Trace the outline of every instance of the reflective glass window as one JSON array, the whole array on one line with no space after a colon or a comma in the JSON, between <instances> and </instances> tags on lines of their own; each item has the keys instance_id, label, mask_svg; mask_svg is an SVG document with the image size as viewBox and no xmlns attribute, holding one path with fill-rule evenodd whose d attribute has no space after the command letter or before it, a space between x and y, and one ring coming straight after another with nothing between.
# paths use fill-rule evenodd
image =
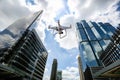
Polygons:
<instances>
[{"instance_id":1,"label":"reflective glass window","mask_svg":"<svg viewBox=\"0 0 120 80\"><path fill-rule=\"evenodd\" d=\"M80 43L79 45L79 49L81 58L83 70L85 70L87 62L87 57L85 52L85 48L84 48L83 44Z\"/></svg>"},{"instance_id":2,"label":"reflective glass window","mask_svg":"<svg viewBox=\"0 0 120 80\"><path fill-rule=\"evenodd\" d=\"M120 51L120 45L118 43L117 46Z\"/></svg>"},{"instance_id":3,"label":"reflective glass window","mask_svg":"<svg viewBox=\"0 0 120 80\"><path fill-rule=\"evenodd\" d=\"M80 34L82 39L82 41L87 41L88 40L85 32L84 29L79 29Z\"/></svg>"},{"instance_id":4,"label":"reflective glass window","mask_svg":"<svg viewBox=\"0 0 120 80\"><path fill-rule=\"evenodd\" d=\"M0 34L1 44L0 42L0 47L4 47L2 48L7 47L8 47L14 44L22 35L25 31L27 29L31 26L29 25L33 23L31 22L35 22L33 21L36 20L37 16L38 18L39 12L36 13L23 18L19 19L9 26L4 30L1 32L5 35ZM7 30L7 34L6 32Z\"/></svg>"},{"instance_id":5,"label":"reflective glass window","mask_svg":"<svg viewBox=\"0 0 120 80\"><path fill-rule=\"evenodd\" d=\"M90 27L89 27L85 28L85 29L88 36L89 40L96 40L96 38Z\"/></svg>"},{"instance_id":6,"label":"reflective glass window","mask_svg":"<svg viewBox=\"0 0 120 80\"><path fill-rule=\"evenodd\" d=\"M81 23L77 23L77 28L83 28Z\"/></svg>"},{"instance_id":7,"label":"reflective glass window","mask_svg":"<svg viewBox=\"0 0 120 80\"><path fill-rule=\"evenodd\" d=\"M102 38L107 39L110 37L106 34L105 33L101 28L101 27L98 26L95 22L91 22L95 28Z\"/></svg>"},{"instance_id":8,"label":"reflective glass window","mask_svg":"<svg viewBox=\"0 0 120 80\"><path fill-rule=\"evenodd\" d=\"M105 50L106 48L110 42L110 40L100 40L99 42L103 49Z\"/></svg>"},{"instance_id":9,"label":"reflective glass window","mask_svg":"<svg viewBox=\"0 0 120 80\"><path fill-rule=\"evenodd\" d=\"M38 26L38 21L36 19L36 22L35 20L29 28L29 30L31 30L36 27Z\"/></svg>"},{"instance_id":10,"label":"reflective glass window","mask_svg":"<svg viewBox=\"0 0 120 80\"><path fill-rule=\"evenodd\" d=\"M92 50L88 42L82 42L81 44L83 45L85 52L84 50L85 55L83 56L86 56L88 62L87 62L89 66L98 66L96 59Z\"/></svg>"},{"instance_id":11,"label":"reflective glass window","mask_svg":"<svg viewBox=\"0 0 120 80\"><path fill-rule=\"evenodd\" d=\"M100 53L103 51L99 43L97 42L99 41L91 41L91 44L95 53L97 58L99 59Z\"/></svg>"},{"instance_id":12,"label":"reflective glass window","mask_svg":"<svg viewBox=\"0 0 120 80\"><path fill-rule=\"evenodd\" d=\"M106 24L100 23L99 24L101 27L103 29L107 32L105 33L111 36L113 33L114 32L110 31L110 27L105 25Z\"/></svg>"},{"instance_id":13,"label":"reflective glass window","mask_svg":"<svg viewBox=\"0 0 120 80\"><path fill-rule=\"evenodd\" d=\"M114 28L111 24L107 23L105 23L105 26L107 26L109 30L113 33L114 33L116 29L115 30L115 26Z\"/></svg>"},{"instance_id":14,"label":"reflective glass window","mask_svg":"<svg viewBox=\"0 0 120 80\"><path fill-rule=\"evenodd\" d=\"M77 36L79 41L82 41L82 38L79 31L77 29Z\"/></svg>"},{"instance_id":15,"label":"reflective glass window","mask_svg":"<svg viewBox=\"0 0 120 80\"><path fill-rule=\"evenodd\" d=\"M94 26L90 23L92 22L88 22L89 27L92 28Z\"/></svg>"},{"instance_id":16,"label":"reflective glass window","mask_svg":"<svg viewBox=\"0 0 120 80\"><path fill-rule=\"evenodd\" d=\"M102 39L100 35L94 27L91 28L91 29L95 35L98 40L101 39Z\"/></svg>"},{"instance_id":17,"label":"reflective glass window","mask_svg":"<svg viewBox=\"0 0 120 80\"><path fill-rule=\"evenodd\" d=\"M84 28L86 27L90 27L85 20L82 20L81 22Z\"/></svg>"}]
</instances>

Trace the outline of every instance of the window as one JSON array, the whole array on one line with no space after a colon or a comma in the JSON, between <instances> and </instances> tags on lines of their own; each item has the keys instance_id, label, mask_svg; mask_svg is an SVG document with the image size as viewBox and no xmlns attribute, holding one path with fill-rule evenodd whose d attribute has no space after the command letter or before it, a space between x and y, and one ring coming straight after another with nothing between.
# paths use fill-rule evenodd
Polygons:
<instances>
[{"instance_id":1,"label":"window","mask_svg":"<svg viewBox=\"0 0 120 80\"><path fill-rule=\"evenodd\" d=\"M99 53L103 52L102 51L102 49L99 43L97 42L99 41L91 41L91 45L92 45L94 51L97 58L98 60L100 55Z\"/></svg>"},{"instance_id":2,"label":"window","mask_svg":"<svg viewBox=\"0 0 120 80\"><path fill-rule=\"evenodd\" d=\"M95 22L91 22L97 31L103 39L109 39L109 36L106 34L105 34L104 30L100 29L102 28L98 26Z\"/></svg>"},{"instance_id":3,"label":"window","mask_svg":"<svg viewBox=\"0 0 120 80\"><path fill-rule=\"evenodd\" d=\"M105 23L105 27L106 25L108 29L113 33L114 33L116 29L110 24L109 23Z\"/></svg>"},{"instance_id":4,"label":"window","mask_svg":"<svg viewBox=\"0 0 120 80\"><path fill-rule=\"evenodd\" d=\"M99 42L103 49L105 50L106 48L110 42L110 40L100 40Z\"/></svg>"},{"instance_id":5,"label":"window","mask_svg":"<svg viewBox=\"0 0 120 80\"><path fill-rule=\"evenodd\" d=\"M86 27L90 27L89 28L91 27L87 24L85 20L83 20L81 21L84 28Z\"/></svg>"},{"instance_id":6,"label":"window","mask_svg":"<svg viewBox=\"0 0 120 80\"><path fill-rule=\"evenodd\" d=\"M102 29L104 29L106 34L110 36L114 33L112 31L114 30L110 30L110 25L106 24L108 25L102 24L104 23L99 23L99 25L100 25Z\"/></svg>"},{"instance_id":7,"label":"window","mask_svg":"<svg viewBox=\"0 0 120 80\"><path fill-rule=\"evenodd\" d=\"M100 35L94 27L91 28L91 29L95 35L98 40L102 39Z\"/></svg>"},{"instance_id":8,"label":"window","mask_svg":"<svg viewBox=\"0 0 120 80\"><path fill-rule=\"evenodd\" d=\"M84 30L85 29L79 29L80 35L81 35L82 41L87 41L88 39Z\"/></svg>"},{"instance_id":9,"label":"window","mask_svg":"<svg viewBox=\"0 0 120 80\"><path fill-rule=\"evenodd\" d=\"M77 23L77 28L83 28L81 23Z\"/></svg>"},{"instance_id":10,"label":"window","mask_svg":"<svg viewBox=\"0 0 120 80\"><path fill-rule=\"evenodd\" d=\"M89 27L85 28L85 29L88 36L89 40L96 40L96 38L90 27Z\"/></svg>"},{"instance_id":11,"label":"window","mask_svg":"<svg viewBox=\"0 0 120 80\"><path fill-rule=\"evenodd\" d=\"M84 42L80 43L83 45L84 50L83 51L85 55L83 56L86 56L87 62L89 66L98 66L98 64L97 64L95 56L88 42Z\"/></svg>"}]
</instances>

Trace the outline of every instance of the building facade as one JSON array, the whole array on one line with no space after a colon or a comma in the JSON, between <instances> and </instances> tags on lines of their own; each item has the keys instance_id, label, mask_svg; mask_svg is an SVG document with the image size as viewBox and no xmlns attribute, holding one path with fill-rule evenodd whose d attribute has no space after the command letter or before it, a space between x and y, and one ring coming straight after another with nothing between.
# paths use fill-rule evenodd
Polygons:
<instances>
[{"instance_id":1,"label":"building facade","mask_svg":"<svg viewBox=\"0 0 120 80\"><path fill-rule=\"evenodd\" d=\"M91 68L96 70L97 68L97 70L103 68L105 66L100 59L100 57L102 53L106 48L111 41L111 37L115 31L116 30L113 26L108 23L104 23L100 22L99 23L93 22L89 21L91 22L85 22L87 21L83 20L82 21L77 23L76 25L76 29L78 38L79 47L80 55L84 57L81 58L83 64L82 64L83 66L83 70L85 78L85 80L86 80L88 79L86 79L88 74L86 73L91 73L91 75L94 75L92 73L91 71ZM91 79L89 77L89 80L90 80L94 80L94 77L92 76L91 77ZM99 80L104 80L103 77L102 79L98 79ZM105 80L107 80L106 78ZM95 80L98 80L96 79Z\"/></svg>"},{"instance_id":2,"label":"building facade","mask_svg":"<svg viewBox=\"0 0 120 80\"><path fill-rule=\"evenodd\" d=\"M62 71L58 70L57 73L57 79L55 80L62 80Z\"/></svg>"},{"instance_id":3,"label":"building facade","mask_svg":"<svg viewBox=\"0 0 120 80\"><path fill-rule=\"evenodd\" d=\"M82 63L80 55L78 55L78 66L80 78L80 80L85 80L84 77L83 70Z\"/></svg>"},{"instance_id":4,"label":"building facade","mask_svg":"<svg viewBox=\"0 0 120 80\"><path fill-rule=\"evenodd\" d=\"M57 67L58 63L57 65L57 59L54 59L53 62L51 72L50 80L56 80L57 78Z\"/></svg>"},{"instance_id":5,"label":"building facade","mask_svg":"<svg viewBox=\"0 0 120 80\"><path fill-rule=\"evenodd\" d=\"M42 14L42 11L38 11L40 12L37 12L24 18L22 18L18 20L11 25L7 28L1 32L0 33L0 79L7 80L24 80L22 79L29 80L42 80L45 68L45 66L48 54L37 33L35 29L34 28L36 27L41 14Z\"/></svg>"},{"instance_id":6,"label":"building facade","mask_svg":"<svg viewBox=\"0 0 120 80\"><path fill-rule=\"evenodd\" d=\"M118 27L117 28L114 34L112 35L111 40L111 41L107 47L102 53L100 57L100 59L104 65L105 67L100 70L93 75L99 77L105 77L103 76L107 77L111 77L112 79L113 80L120 80L120 26Z\"/></svg>"},{"instance_id":7,"label":"building facade","mask_svg":"<svg viewBox=\"0 0 120 80\"><path fill-rule=\"evenodd\" d=\"M118 27L117 28L115 32L112 36L111 39L111 41L105 50L106 51L103 51L100 57L100 59L103 63L106 67L107 66L115 62L120 59L120 26Z\"/></svg>"}]
</instances>

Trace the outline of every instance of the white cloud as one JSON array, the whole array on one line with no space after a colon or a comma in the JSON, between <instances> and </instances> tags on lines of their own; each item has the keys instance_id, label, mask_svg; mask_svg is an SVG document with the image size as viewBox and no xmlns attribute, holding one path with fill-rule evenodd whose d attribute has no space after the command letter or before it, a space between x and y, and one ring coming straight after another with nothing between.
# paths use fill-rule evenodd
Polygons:
<instances>
[{"instance_id":1,"label":"white cloud","mask_svg":"<svg viewBox=\"0 0 120 80\"><path fill-rule=\"evenodd\" d=\"M43 76L43 80L50 80L50 76L48 71L49 71L46 67L44 72L45 74Z\"/></svg>"},{"instance_id":2,"label":"white cloud","mask_svg":"<svg viewBox=\"0 0 120 80\"><path fill-rule=\"evenodd\" d=\"M89 18L92 16L96 15L95 14L103 12L107 10L109 6L112 6L110 5L114 3L113 0L78 0L72 1L74 0L68 0L68 2L69 8L71 12L75 12L75 16L80 19L87 19L91 20Z\"/></svg>"},{"instance_id":3,"label":"white cloud","mask_svg":"<svg viewBox=\"0 0 120 80\"><path fill-rule=\"evenodd\" d=\"M41 10L45 10L48 4L46 0L36 0L32 1L34 2L34 4L30 4L32 3L28 1L30 0L28 0L27 4L27 8L28 7L30 11L35 12Z\"/></svg>"},{"instance_id":4,"label":"white cloud","mask_svg":"<svg viewBox=\"0 0 120 80\"><path fill-rule=\"evenodd\" d=\"M108 22L112 24L112 25L116 27L116 25L117 27L120 22L120 18L119 15L120 17L120 12L116 11L117 7L118 6L110 6L108 10L102 13L97 15L94 17L93 16L91 20L94 20L98 22L100 21L103 22Z\"/></svg>"},{"instance_id":5,"label":"white cloud","mask_svg":"<svg viewBox=\"0 0 120 80\"><path fill-rule=\"evenodd\" d=\"M78 68L76 67L67 67L66 69L62 70L62 77L63 79L61 80L79 80Z\"/></svg>"},{"instance_id":6,"label":"white cloud","mask_svg":"<svg viewBox=\"0 0 120 80\"><path fill-rule=\"evenodd\" d=\"M14 0L16 1L8 0L0 0L0 29L2 30L7 27L11 24L16 20L21 17L28 15L30 13L29 9L25 7L25 3L24 0Z\"/></svg>"},{"instance_id":7,"label":"white cloud","mask_svg":"<svg viewBox=\"0 0 120 80\"><path fill-rule=\"evenodd\" d=\"M88 20L87 21L91 20L99 22L101 21L102 22L108 22L112 24L113 26L117 26L117 25L120 21L119 14L120 16L120 12L117 12L116 9L118 5L116 7L115 4L120 0L114 0L116 1L110 0L76 0L73 2L72 0L68 0L68 2L69 8L71 12L75 12L75 17L79 19L79 20L84 19ZM74 6L71 6L72 5ZM106 14L108 15L105 15Z\"/></svg>"}]
</instances>

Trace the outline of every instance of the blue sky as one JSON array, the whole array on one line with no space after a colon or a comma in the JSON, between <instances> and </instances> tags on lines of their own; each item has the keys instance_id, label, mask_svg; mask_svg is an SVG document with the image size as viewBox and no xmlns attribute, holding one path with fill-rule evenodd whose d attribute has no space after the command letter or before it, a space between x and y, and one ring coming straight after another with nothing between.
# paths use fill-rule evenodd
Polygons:
<instances>
[{"instance_id":1,"label":"blue sky","mask_svg":"<svg viewBox=\"0 0 120 80\"><path fill-rule=\"evenodd\" d=\"M51 73L51 66L54 58L56 58L58 62L58 70L63 70L67 68L68 67L77 67L77 62L76 57L78 54L79 53L77 48L74 48L66 50L65 48L60 47L59 43L54 39L55 37L50 31L46 30L45 31L46 35L45 40L45 47L47 48L48 52L49 53L46 67L47 67L47 72L46 70L47 73L45 74L50 75L49 73Z\"/></svg>"},{"instance_id":2,"label":"blue sky","mask_svg":"<svg viewBox=\"0 0 120 80\"><path fill-rule=\"evenodd\" d=\"M65 66L76 66L75 63L74 63L69 62L71 61L71 59L75 62L76 60L76 58L72 56L79 54L78 53L78 52L76 48L74 48L67 50L61 47L60 46L58 42L56 42L56 40L54 38L53 34L46 30L46 32L45 30L46 35L45 39L46 45L45 45L48 50L50 50L50 52L48 58L50 59L47 59L51 61L49 62L48 60L49 63L47 64L51 64L53 60L53 58L57 58L58 60L58 64L62 64L63 65L59 65L58 68L63 69L67 67Z\"/></svg>"},{"instance_id":3,"label":"blue sky","mask_svg":"<svg viewBox=\"0 0 120 80\"><path fill-rule=\"evenodd\" d=\"M113 26L117 27L120 22L120 1L118 0L15 0L14 2L11 0L1 0L0 3L0 27L0 31L2 30L19 18L35 12L40 10L44 10L43 14L42 15L37 28L36 29L39 35L43 42L49 53L47 62L46 67L44 78L43 80L49 80L49 76L50 77L52 63L54 58L57 58L58 62L58 70L62 70L63 72L63 80L79 80L78 69L77 64L77 60L76 58L79 53L78 48L78 44L77 42L78 40L76 36L75 25L76 27L75 23L79 21L84 19L88 21L90 20L98 22L110 22ZM68 30L67 31L67 35L65 38L61 39L59 39L59 35L53 35L52 30L48 30L48 25L58 26L57 25L57 20L60 20L61 24L67 26L72 25L72 29Z\"/></svg>"}]
</instances>

